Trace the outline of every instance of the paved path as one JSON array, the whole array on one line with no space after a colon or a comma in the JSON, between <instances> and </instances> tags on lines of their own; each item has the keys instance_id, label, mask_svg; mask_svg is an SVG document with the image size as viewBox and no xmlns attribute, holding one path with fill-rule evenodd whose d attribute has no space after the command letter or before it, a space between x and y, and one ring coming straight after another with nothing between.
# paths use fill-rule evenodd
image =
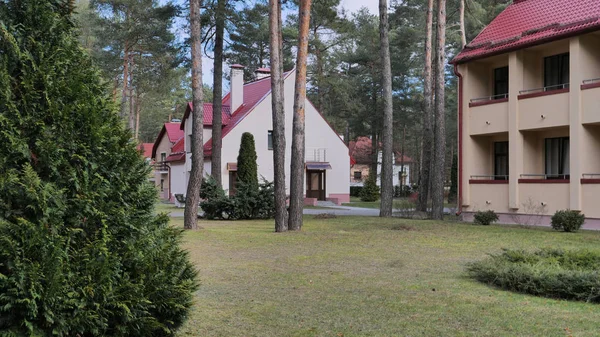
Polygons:
<instances>
[{"instance_id":1,"label":"paved path","mask_svg":"<svg viewBox=\"0 0 600 337\"><path fill-rule=\"evenodd\" d=\"M303 210L303 214L308 215L313 215L326 213L330 214L334 214L340 216L360 216L375 217L379 216L379 209L365 208L360 207L340 206L335 206L331 207L325 207L321 209L317 209L311 208ZM170 217L183 217L184 215L183 210L179 211L174 211L170 212ZM451 212L451 209L445 207L444 212L447 213Z\"/></svg>"}]
</instances>

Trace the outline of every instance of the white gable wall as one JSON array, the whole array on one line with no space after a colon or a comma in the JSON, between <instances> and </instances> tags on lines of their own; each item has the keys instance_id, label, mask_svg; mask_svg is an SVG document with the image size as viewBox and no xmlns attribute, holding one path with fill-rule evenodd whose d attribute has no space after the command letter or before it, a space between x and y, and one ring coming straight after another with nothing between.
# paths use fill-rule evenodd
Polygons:
<instances>
[{"instance_id":1,"label":"white gable wall","mask_svg":"<svg viewBox=\"0 0 600 337\"><path fill-rule=\"evenodd\" d=\"M226 163L231 162L236 162L242 134L247 131L254 135L257 154L257 160L259 176L263 176L268 180L273 181L273 153L268 148L268 130L272 130L271 94L269 94L228 134L223 138L222 157L222 165L223 189L229 189L229 174ZM326 192L328 197L347 197L349 193L349 182L350 162L348 149L340 138L307 100L305 117L306 125L306 149L326 148L326 158L333 168L326 173ZM286 145L286 189L289 194L289 188L291 149L294 89L295 73L289 75L285 81L284 89L286 98L284 107L286 115L285 121Z\"/></svg>"}]
</instances>

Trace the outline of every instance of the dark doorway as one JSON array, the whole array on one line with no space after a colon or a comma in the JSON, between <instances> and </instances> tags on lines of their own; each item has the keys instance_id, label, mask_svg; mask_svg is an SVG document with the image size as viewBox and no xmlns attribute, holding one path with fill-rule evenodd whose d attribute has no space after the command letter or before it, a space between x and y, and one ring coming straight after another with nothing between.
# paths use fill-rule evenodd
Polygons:
<instances>
[{"instance_id":1,"label":"dark doorway","mask_svg":"<svg viewBox=\"0 0 600 337\"><path fill-rule=\"evenodd\" d=\"M306 195L307 198L316 198L323 201L326 200L326 170L307 170L306 173L307 180L306 184L307 188Z\"/></svg>"}]
</instances>

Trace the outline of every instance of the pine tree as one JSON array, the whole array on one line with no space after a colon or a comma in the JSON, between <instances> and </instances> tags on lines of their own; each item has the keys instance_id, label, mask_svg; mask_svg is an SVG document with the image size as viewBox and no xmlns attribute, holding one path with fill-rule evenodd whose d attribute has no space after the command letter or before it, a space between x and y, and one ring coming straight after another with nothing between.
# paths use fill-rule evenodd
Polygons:
<instances>
[{"instance_id":1,"label":"pine tree","mask_svg":"<svg viewBox=\"0 0 600 337\"><path fill-rule=\"evenodd\" d=\"M238 167L237 176L238 181L247 184L254 190L258 190L258 179L257 156L255 148L255 143L253 135L245 131L242 135L239 153L237 160Z\"/></svg>"},{"instance_id":2,"label":"pine tree","mask_svg":"<svg viewBox=\"0 0 600 337\"><path fill-rule=\"evenodd\" d=\"M269 44L271 51L270 55L271 71L272 120L273 132L273 158L275 213L275 232L284 232L288 230L288 214L286 206L285 157L285 149L286 145L285 134L284 88L283 71L281 21L281 2L277 0L269 0Z\"/></svg>"},{"instance_id":3,"label":"pine tree","mask_svg":"<svg viewBox=\"0 0 600 337\"><path fill-rule=\"evenodd\" d=\"M392 91L392 80L389 41L389 34L388 13L387 0L379 0L379 12L380 22L379 26L380 38L380 55L382 67L382 74L381 79L383 91L383 107L382 134L383 142L381 172L381 194L380 217L391 217L392 213L394 189L393 182L393 114Z\"/></svg>"},{"instance_id":4,"label":"pine tree","mask_svg":"<svg viewBox=\"0 0 600 337\"><path fill-rule=\"evenodd\" d=\"M179 246L181 231L169 226L167 215L153 215L156 190L147 180L149 168L131 141L131 133L125 130L93 64L78 44L72 25L72 2L60 0L25 0L0 3L0 159L0 335L119 336L151 336L172 334L182 323L192 303L196 273L186 254Z\"/></svg>"},{"instance_id":5,"label":"pine tree","mask_svg":"<svg viewBox=\"0 0 600 337\"><path fill-rule=\"evenodd\" d=\"M311 0L301 0L299 11L299 29L297 59L293 113L292 136L292 144L290 178L290 204L288 225L290 230L301 230L303 222L304 188L305 164L305 113L306 91L306 79L309 30Z\"/></svg>"}]
</instances>

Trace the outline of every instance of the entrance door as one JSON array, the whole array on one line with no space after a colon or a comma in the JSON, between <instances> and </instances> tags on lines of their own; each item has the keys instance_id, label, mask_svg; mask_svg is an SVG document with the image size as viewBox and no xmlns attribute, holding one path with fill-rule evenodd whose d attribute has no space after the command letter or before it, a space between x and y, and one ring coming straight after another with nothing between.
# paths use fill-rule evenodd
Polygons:
<instances>
[{"instance_id":1,"label":"entrance door","mask_svg":"<svg viewBox=\"0 0 600 337\"><path fill-rule=\"evenodd\" d=\"M307 180L306 184L307 188L306 195L307 198L316 198L323 201L326 200L326 188L325 190L326 182L326 170L307 170L306 173Z\"/></svg>"}]
</instances>

